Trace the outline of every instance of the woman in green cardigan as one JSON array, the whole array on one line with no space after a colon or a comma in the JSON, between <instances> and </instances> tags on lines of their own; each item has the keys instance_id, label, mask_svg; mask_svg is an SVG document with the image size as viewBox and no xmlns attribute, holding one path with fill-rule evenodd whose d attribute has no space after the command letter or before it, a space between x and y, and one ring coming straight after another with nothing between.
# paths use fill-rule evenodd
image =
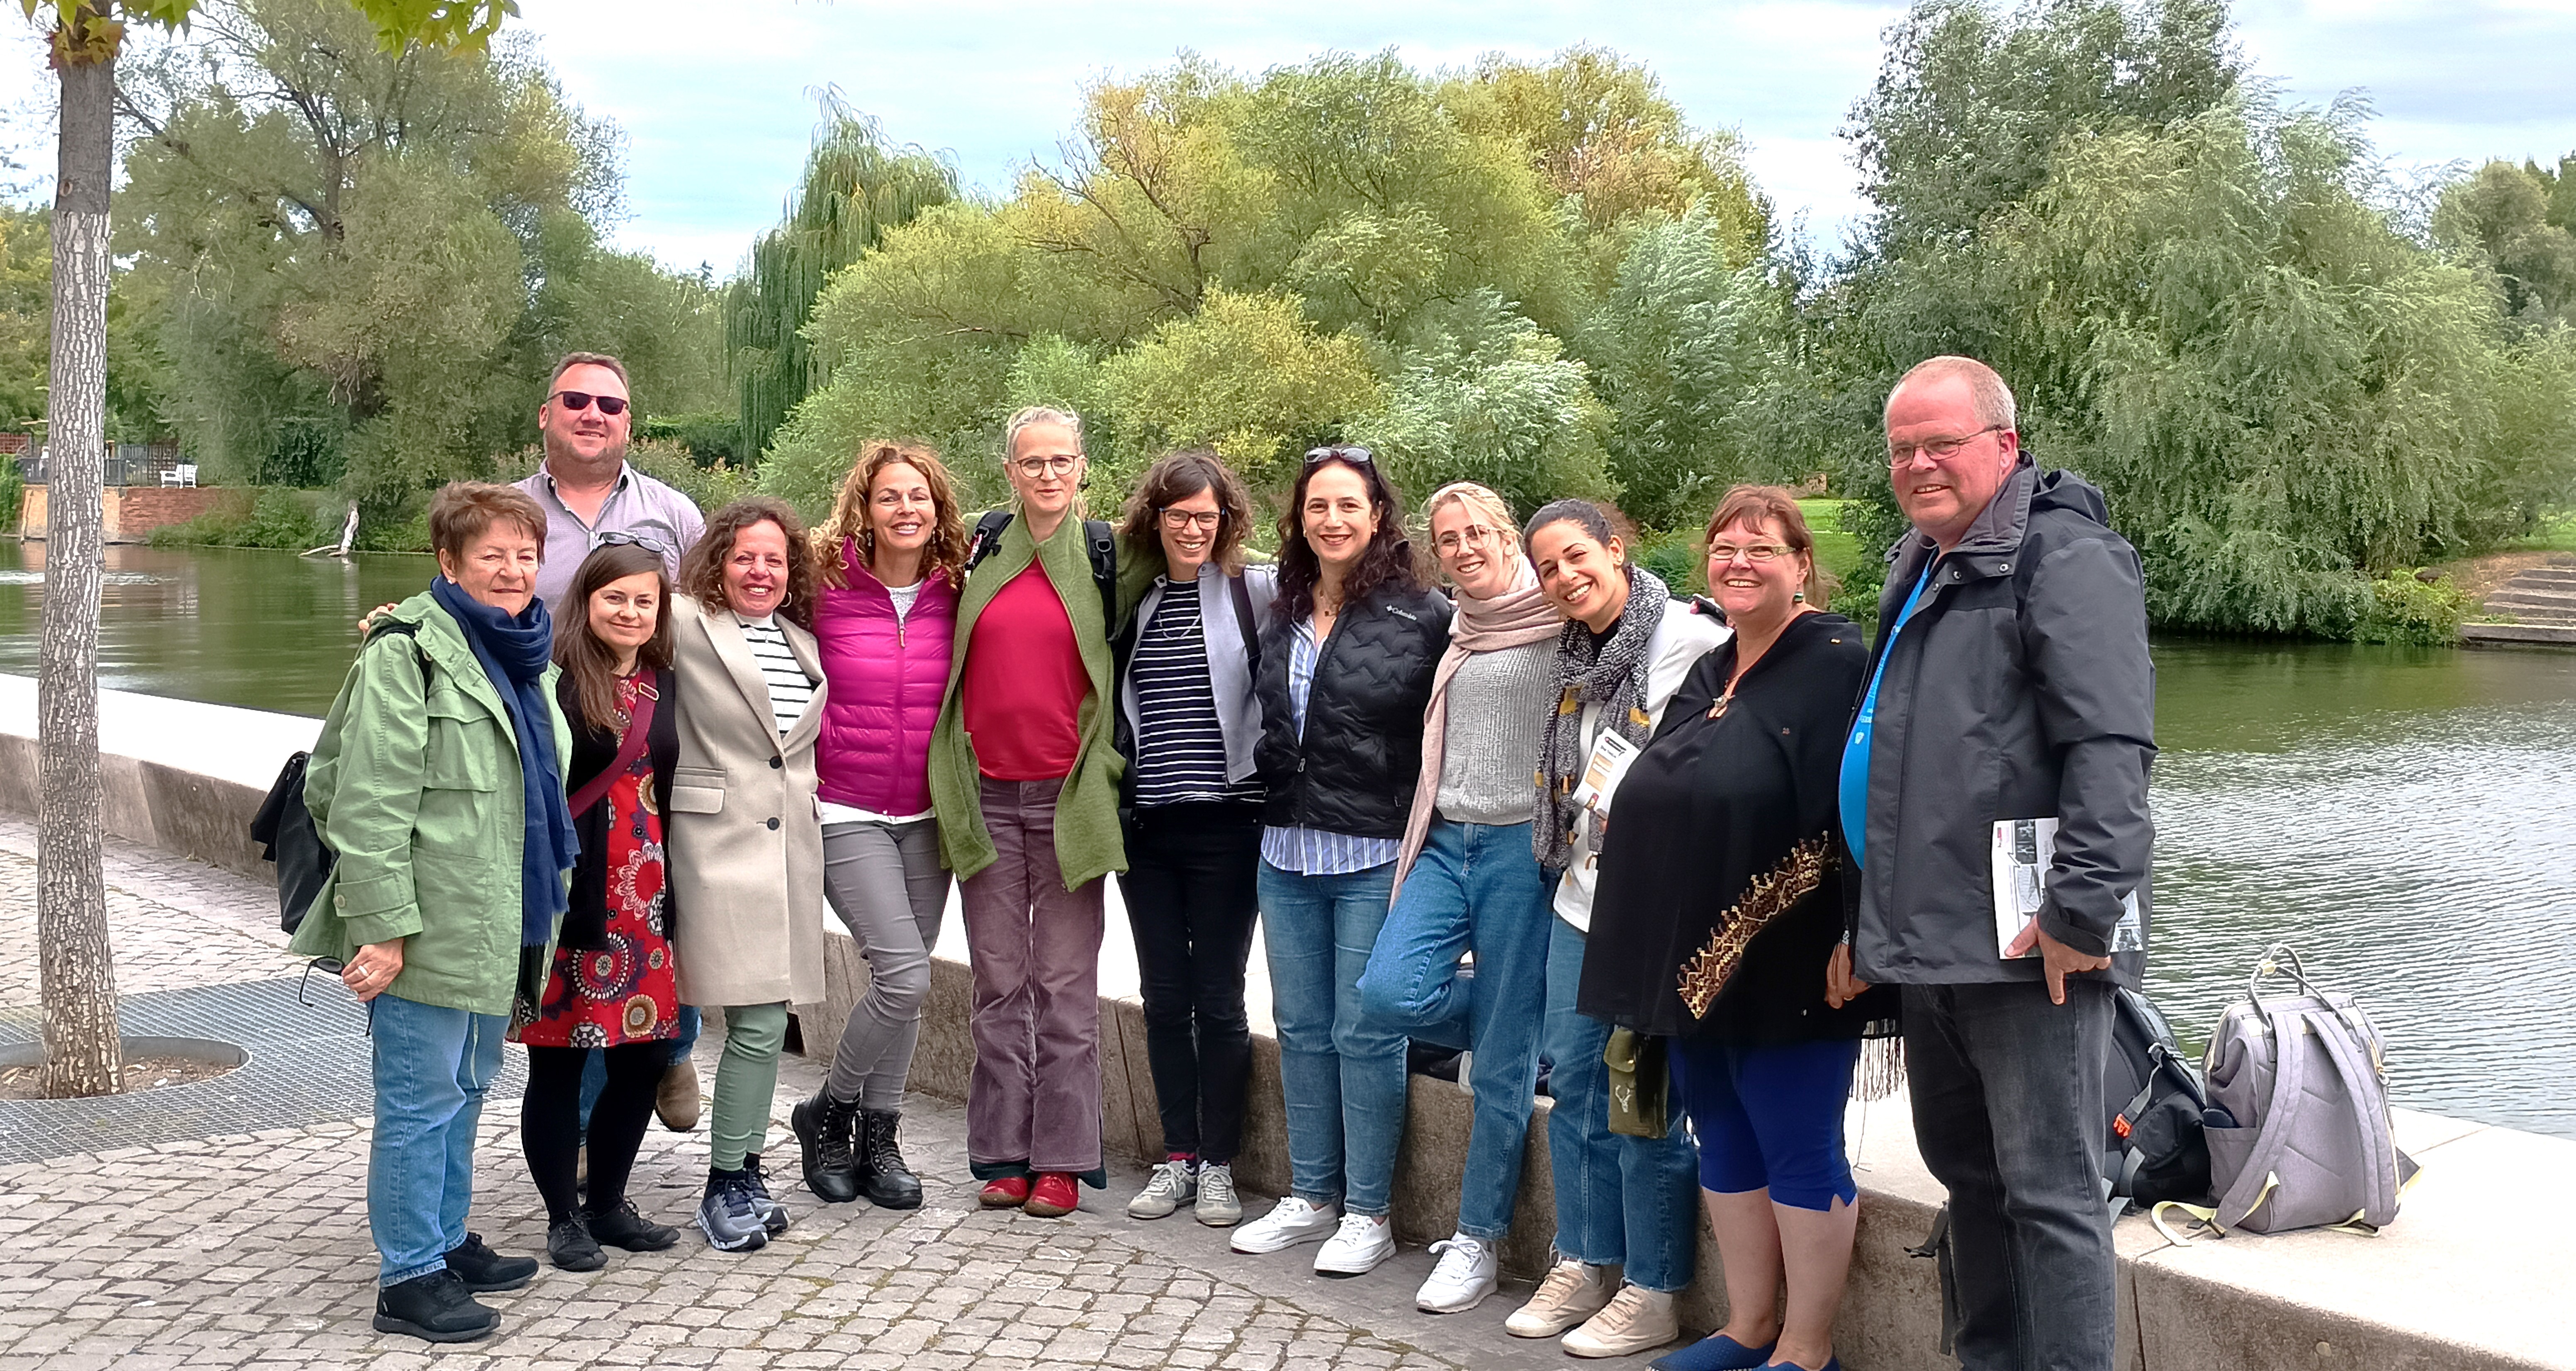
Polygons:
<instances>
[{"instance_id":1,"label":"woman in green cardigan","mask_svg":"<svg viewBox=\"0 0 2576 1371\"><path fill-rule=\"evenodd\" d=\"M985 1207L1018 1207L1052 1218L1078 1207L1077 1177L1103 1185L1097 963L1103 928L1103 876L1126 866L1116 809L1122 762L1113 745L1111 623L1092 566L1079 496L1085 466L1079 417L1067 411L1032 407L1013 415L1005 431L1005 465L1017 512L967 579L958 611L950 682L928 758L944 860L959 879L973 980L970 1028L977 1055L968 1098L968 1153Z\"/></svg>"},{"instance_id":2,"label":"woman in green cardigan","mask_svg":"<svg viewBox=\"0 0 2576 1371\"><path fill-rule=\"evenodd\" d=\"M375 1328L441 1343L486 1337L499 1319L469 1293L519 1288L536 1273L534 1259L500 1257L467 1230L476 1128L511 1015L532 1009L548 968L578 846L564 794L563 765L572 741L556 698L548 610L533 592L547 525L534 500L509 486L456 482L438 492L428 518L440 569L429 590L380 615L325 724L307 767L306 800L318 833L339 858L292 944L299 953L342 960L344 983L368 1005L376 1098L367 1191L370 1228L381 1259Z\"/></svg>"}]
</instances>

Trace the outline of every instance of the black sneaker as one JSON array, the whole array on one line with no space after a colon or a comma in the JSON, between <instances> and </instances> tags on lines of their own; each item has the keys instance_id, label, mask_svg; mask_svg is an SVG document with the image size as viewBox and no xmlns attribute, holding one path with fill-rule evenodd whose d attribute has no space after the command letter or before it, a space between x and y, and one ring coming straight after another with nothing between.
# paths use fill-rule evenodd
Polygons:
<instances>
[{"instance_id":1,"label":"black sneaker","mask_svg":"<svg viewBox=\"0 0 2576 1371\"><path fill-rule=\"evenodd\" d=\"M498 1313L474 1300L455 1271L442 1269L380 1290L372 1325L377 1331L403 1334L434 1343L451 1343L477 1340L490 1335L499 1325Z\"/></svg>"},{"instance_id":2,"label":"black sneaker","mask_svg":"<svg viewBox=\"0 0 2576 1371\"><path fill-rule=\"evenodd\" d=\"M923 1194L920 1182L908 1166L896 1143L900 1116L898 1111L861 1111L858 1167L865 1194L875 1206L892 1209L913 1209L921 1206Z\"/></svg>"},{"instance_id":3,"label":"black sneaker","mask_svg":"<svg viewBox=\"0 0 2576 1371\"><path fill-rule=\"evenodd\" d=\"M786 1210L771 1194L766 1186L761 1154L756 1153L746 1155L744 1166L749 1191L755 1207L760 1213L763 1225L767 1233L773 1236L786 1232L790 1225L790 1218Z\"/></svg>"},{"instance_id":4,"label":"black sneaker","mask_svg":"<svg viewBox=\"0 0 2576 1371\"><path fill-rule=\"evenodd\" d=\"M527 1285L540 1268L535 1258L501 1256L484 1244L479 1234L469 1232L464 1242L444 1256L448 1268L460 1278L467 1292L485 1293L515 1290Z\"/></svg>"},{"instance_id":5,"label":"black sneaker","mask_svg":"<svg viewBox=\"0 0 2576 1371\"><path fill-rule=\"evenodd\" d=\"M680 1235L676 1228L657 1224L643 1218L630 1200L608 1213L586 1213L584 1217L591 1237L600 1244L633 1252L646 1252L666 1250L676 1244Z\"/></svg>"},{"instance_id":6,"label":"black sneaker","mask_svg":"<svg viewBox=\"0 0 2576 1371\"><path fill-rule=\"evenodd\" d=\"M559 1269L582 1272L598 1270L606 1265L605 1253L579 1216L550 1224L547 1236L547 1252L550 1259Z\"/></svg>"}]
</instances>

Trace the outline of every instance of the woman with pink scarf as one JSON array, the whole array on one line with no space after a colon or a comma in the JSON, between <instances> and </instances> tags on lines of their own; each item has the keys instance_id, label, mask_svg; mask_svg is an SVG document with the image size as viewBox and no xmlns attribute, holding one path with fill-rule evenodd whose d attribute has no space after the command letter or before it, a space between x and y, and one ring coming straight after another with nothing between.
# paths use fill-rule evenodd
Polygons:
<instances>
[{"instance_id":1,"label":"woman with pink scarf","mask_svg":"<svg viewBox=\"0 0 2576 1371\"><path fill-rule=\"evenodd\" d=\"M1500 496L1484 486L1459 481L1436 491L1425 505L1438 563L1456 590L1456 613L1426 711L1422 766L1397 867L1394 904L1359 984L1364 1012L1416 1038L1470 1050L1467 1080L1476 1099L1457 1232L1433 1248L1440 1260L1416 1296L1423 1312L1469 1311L1498 1288L1498 1245L1510 1226L1535 1086L1550 931L1550 875L1536 861L1530 839L1536 766L1548 709L1555 703L1554 653L1561 623L1521 550L1516 520ZM1459 964L1472 951L1472 973Z\"/></svg>"}]
</instances>

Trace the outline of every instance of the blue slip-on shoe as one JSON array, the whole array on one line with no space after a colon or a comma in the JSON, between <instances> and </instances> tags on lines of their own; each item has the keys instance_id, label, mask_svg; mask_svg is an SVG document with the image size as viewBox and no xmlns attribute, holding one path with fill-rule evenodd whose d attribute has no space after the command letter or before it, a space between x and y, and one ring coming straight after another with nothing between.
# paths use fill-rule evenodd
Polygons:
<instances>
[{"instance_id":1,"label":"blue slip-on shoe","mask_svg":"<svg viewBox=\"0 0 2576 1371\"><path fill-rule=\"evenodd\" d=\"M1748 1371L1767 1365L1776 1344L1755 1348L1749 1348L1721 1332L1668 1354L1649 1363L1650 1371Z\"/></svg>"}]
</instances>

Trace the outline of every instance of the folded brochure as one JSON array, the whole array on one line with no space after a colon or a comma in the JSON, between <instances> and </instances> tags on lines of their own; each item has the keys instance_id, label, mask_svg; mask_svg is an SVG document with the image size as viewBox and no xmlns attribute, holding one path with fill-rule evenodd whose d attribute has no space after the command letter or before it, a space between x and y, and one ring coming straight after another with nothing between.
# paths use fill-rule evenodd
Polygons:
<instances>
[{"instance_id":1,"label":"folded brochure","mask_svg":"<svg viewBox=\"0 0 2576 1371\"><path fill-rule=\"evenodd\" d=\"M2036 917L2045 903L2046 885L2059 819L2047 817L1998 821L1993 825L1992 870L1998 956L2006 960L2039 956ZM2135 889L2122 896L2123 914L2113 932L2111 951L2116 953L2143 949L2142 919Z\"/></svg>"}]
</instances>

